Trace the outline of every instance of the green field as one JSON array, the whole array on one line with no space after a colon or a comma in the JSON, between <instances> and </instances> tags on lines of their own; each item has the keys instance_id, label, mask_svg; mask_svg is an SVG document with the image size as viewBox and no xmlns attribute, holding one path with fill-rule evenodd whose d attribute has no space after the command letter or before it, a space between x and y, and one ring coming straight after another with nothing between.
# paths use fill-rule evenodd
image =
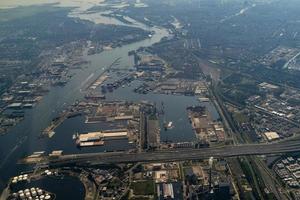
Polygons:
<instances>
[{"instance_id":1,"label":"green field","mask_svg":"<svg viewBox=\"0 0 300 200\"><path fill-rule=\"evenodd\" d=\"M132 188L135 195L154 195L155 193L155 185L153 181L151 180L147 181L142 181L134 182L131 184L131 188Z\"/></svg>"}]
</instances>

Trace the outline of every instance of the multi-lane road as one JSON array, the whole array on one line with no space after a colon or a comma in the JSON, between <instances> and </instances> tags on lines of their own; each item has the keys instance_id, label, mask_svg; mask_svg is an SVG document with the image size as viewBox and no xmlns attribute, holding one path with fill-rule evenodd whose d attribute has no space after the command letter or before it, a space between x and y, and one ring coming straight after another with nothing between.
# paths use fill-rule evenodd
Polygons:
<instances>
[{"instance_id":1,"label":"multi-lane road","mask_svg":"<svg viewBox=\"0 0 300 200\"><path fill-rule=\"evenodd\" d=\"M211 148L193 149L172 150L164 151L142 152L136 153L118 152L98 153L76 154L66 155L62 155L58 157L44 157L42 160L43 163L48 164L54 164L80 163L103 164L115 163L138 162L152 162L175 161L194 160L207 158L212 157L220 158L224 157L228 157L248 155L254 155L277 154L295 152L300 151L300 140L290 140L285 142L270 144L247 144L231 146L227 146Z\"/></svg>"}]
</instances>

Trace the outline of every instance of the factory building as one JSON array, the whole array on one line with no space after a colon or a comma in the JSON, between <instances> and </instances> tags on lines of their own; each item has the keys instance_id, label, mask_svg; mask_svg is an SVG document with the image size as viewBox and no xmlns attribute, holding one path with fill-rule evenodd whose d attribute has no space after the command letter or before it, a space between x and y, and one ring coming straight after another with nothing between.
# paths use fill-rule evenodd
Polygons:
<instances>
[{"instance_id":1,"label":"factory building","mask_svg":"<svg viewBox=\"0 0 300 200\"><path fill-rule=\"evenodd\" d=\"M167 184L164 183L163 186L163 193L164 199L174 199L174 194L173 185L171 183Z\"/></svg>"},{"instance_id":2,"label":"factory building","mask_svg":"<svg viewBox=\"0 0 300 200\"><path fill-rule=\"evenodd\" d=\"M269 142L280 139L280 137L278 133L274 132L265 132L264 134L267 139Z\"/></svg>"},{"instance_id":3,"label":"factory building","mask_svg":"<svg viewBox=\"0 0 300 200\"><path fill-rule=\"evenodd\" d=\"M77 135L76 140L76 144L81 147L94 146L104 145L104 141L107 140L119 139L123 139L128 137L128 133L127 130L113 130L115 131L111 131L101 132L103 131L96 132L92 132L84 134L81 134Z\"/></svg>"}]
</instances>

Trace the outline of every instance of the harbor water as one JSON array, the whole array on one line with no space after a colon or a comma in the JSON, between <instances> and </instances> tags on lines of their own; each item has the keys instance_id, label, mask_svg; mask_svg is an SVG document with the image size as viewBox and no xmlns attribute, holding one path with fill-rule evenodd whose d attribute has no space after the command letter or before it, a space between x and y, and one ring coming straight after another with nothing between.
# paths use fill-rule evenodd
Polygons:
<instances>
[{"instance_id":1,"label":"harbor water","mask_svg":"<svg viewBox=\"0 0 300 200\"><path fill-rule=\"evenodd\" d=\"M52 119L56 117L65 109L76 101L84 98L84 91L89 84L97 79L97 78L105 69L108 66L119 58L119 66L126 68L131 68L134 64L133 56L128 56L128 52L135 50L141 47L147 47L159 42L162 38L170 36L168 30L161 27L149 27L136 21L132 26L139 27L146 30L154 32L153 36L147 39L120 47L94 55L85 56L85 58L90 64L83 68L74 70L74 75L70 81L63 87L53 87L44 97L42 101L33 108L25 112L25 119L18 124L5 135L0 137L0 190L1 192L10 177L17 175L21 172L29 169L25 166L17 164L18 160L31 154L36 151L45 151L48 153L54 150L62 150L66 153L74 153L97 152L126 149L134 148L132 144L128 144L128 140L121 140L109 141L103 146L88 148L78 149L71 136L77 132L81 132L96 131L102 128L101 124L85 124L83 116L80 116L68 119L55 130L56 134L51 139L47 138L38 138L42 131L51 123ZM118 100L137 101L146 100L152 102L156 102L159 106L163 101L165 108L165 119L173 122L175 128L165 131L161 126L161 141L172 141L176 142L187 141L192 141L196 138L188 119L186 108L193 105L203 105L207 107L212 114L214 119L218 119L218 115L214 107L209 103L199 103L196 97L177 96L158 94L147 94L143 95L134 93L133 90L134 84L127 86L116 90L112 93L107 94L107 100ZM108 19L102 16L84 13L83 12L86 7L82 8L74 10L69 16L81 17L99 23L114 23L118 25L126 25L119 21ZM43 180L41 184L51 185L53 180ZM95 1L90 1L89 7L94 5ZM49 192L56 192L55 188ZM58 199L67 199L63 197Z\"/></svg>"}]
</instances>

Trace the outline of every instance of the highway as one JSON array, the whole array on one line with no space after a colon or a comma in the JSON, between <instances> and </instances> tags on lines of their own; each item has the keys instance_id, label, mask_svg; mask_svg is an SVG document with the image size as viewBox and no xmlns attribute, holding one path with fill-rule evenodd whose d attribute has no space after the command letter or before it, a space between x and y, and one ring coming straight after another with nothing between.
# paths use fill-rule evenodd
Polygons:
<instances>
[{"instance_id":1,"label":"highway","mask_svg":"<svg viewBox=\"0 0 300 200\"><path fill-rule=\"evenodd\" d=\"M58 165L75 163L88 164L110 164L117 163L140 162L156 162L175 161L194 160L203 159L211 157L219 158L228 157L251 155L255 155L278 154L284 153L295 152L300 151L300 141L296 140L291 140L280 143L266 144L247 144L231 146L217 147L197 149L189 149L171 150L147 152L130 153L124 152L90 153L82 154L78 154L62 155L58 157L44 157L40 162L50 165ZM33 163L27 162L27 164L35 164Z\"/></svg>"}]
</instances>

